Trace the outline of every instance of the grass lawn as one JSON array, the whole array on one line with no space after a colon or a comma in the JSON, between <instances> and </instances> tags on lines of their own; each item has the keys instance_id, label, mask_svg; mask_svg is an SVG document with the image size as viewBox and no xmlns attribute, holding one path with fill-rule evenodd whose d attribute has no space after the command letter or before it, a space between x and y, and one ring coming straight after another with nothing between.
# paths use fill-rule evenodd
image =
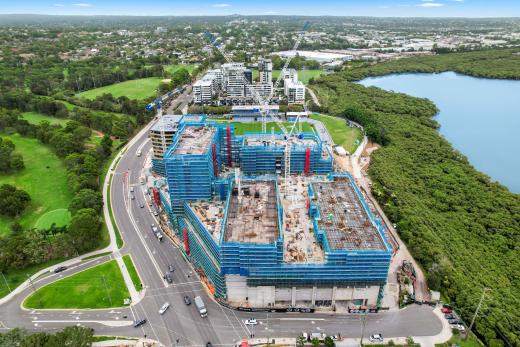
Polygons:
<instances>
[{"instance_id":1,"label":"grass lawn","mask_svg":"<svg viewBox=\"0 0 520 347\"><path fill-rule=\"evenodd\" d=\"M48 262L36 265L22 269L9 269L3 273L6 281L5 282L0 274L0 299L10 293L9 289L13 290L26 280L27 280L27 276L33 275L35 273L45 268L61 262L65 260L61 258L59 259L55 259Z\"/></svg>"},{"instance_id":2,"label":"grass lawn","mask_svg":"<svg viewBox=\"0 0 520 347\"><path fill-rule=\"evenodd\" d=\"M362 140L363 136L361 130L355 127L352 128L348 127L345 119L341 118L324 115L312 114L310 118L321 121L325 126L330 134L335 144L343 146L348 153L353 153L359 144Z\"/></svg>"},{"instance_id":3,"label":"grass lawn","mask_svg":"<svg viewBox=\"0 0 520 347\"><path fill-rule=\"evenodd\" d=\"M98 96L105 94L111 94L115 97L125 96L131 99L136 99L141 100L156 95L156 90L162 79L158 77L151 77L147 78L126 81L98 88L93 89L79 93L77 96L88 99L94 99Z\"/></svg>"},{"instance_id":4,"label":"grass lawn","mask_svg":"<svg viewBox=\"0 0 520 347\"><path fill-rule=\"evenodd\" d=\"M97 309L123 306L124 299L130 297L118 266L115 260L111 260L95 267L86 270L52 283L39 289L25 300L23 304L26 308L47 309Z\"/></svg>"},{"instance_id":5,"label":"grass lawn","mask_svg":"<svg viewBox=\"0 0 520 347\"><path fill-rule=\"evenodd\" d=\"M16 144L16 152L22 154L24 161L26 167L22 170L8 175L0 175L0 184L12 184L26 191L30 194L32 201L28 207L21 216L16 219L4 216L0 217L0 236L9 232L9 225L16 220L25 228L30 228L34 227L39 219L43 216L42 223L50 223L53 214L45 215L51 211L67 209L72 198L72 193L67 184L67 173L64 163L46 146L42 144L36 139L23 137L18 134L8 135L0 134L1 137L10 139ZM68 219L63 212L55 212L53 217L58 217L56 221L63 224L68 223Z\"/></svg>"},{"instance_id":6,"label":"grass lawn","mask_svg":"<svg viewBox=\"0 0 520 347\"><path fill-rule=\"evenodd\" d=\"M310 78L315 78L319 76L328 73L324 70L319 69L321 70L299 70L298 73L298 79L304 83L304 84L308 84ZM272 79L274 84L279 75L281 70L273 70ZM259 74L259 70L255 69L253 71L253 79L254 79L258 78ZM282 85L283 81L282 82L281 80L280 85Z\"/></svg>"},{"instance_id":7,"label":"grass lawn","mask_svg":"<svg viewBox=\"0 0 520 347\"><path fill-rule=\"evenodd\" d=\"M439 347L449 347L455 345L462 347L481 347L484 345L475 337L474 333L473 335L471 332L467 340L462 340L459 335L454 335L450 340L445 343L441 344L437 344L434 346Z\"/></svg>"},{"instance_id":8,"label":"grass lawn","mask_svg":"<svg viewBox=\"0 0 520 347\"><path fill-rule=\"evenodd\" d=\"M241 123L243 122L231 122L234 126L236 135L242 135L249 132L262 132L262 127L261 122ZM272 127L275 127L275 132L282 132L278 125L274 122L267 122L266 125L266 130L270 133ZM302 130L305 132L314 132L313 126L307 123L303 122L302 125ZM289 132L294 123L290 122L283 122L284 125Z\"/></svg>"},{"instance_id":9,"label":"grass lawn","mask_svg":"<svg viewBox=\"0 0 520 347\"><path fill-rule=\"evenodd\" d=\"M135 267L131 257L130 255L124 255L123 258L124 263L127 268L133 283L134 283L135 288L139 291L142 287L142 283L139 275Z\"/></svg>"},{"instance_id":10,"label":"grass lawn","mask_svg":"<svg viewBox=\"0 0 520 347\"><path fill-rule=\"evenodd\" d=\"M178 64L176 65L167 65L163 66L164 70L169 73L173 75L176 71L182 68L185 68L191 74L195 68L197 66L194 64Z\"/></svg>"},{"instance_id":11,"label":"grass lawn","mask_svg":"<svg viewBox=\"0 0 520 347\"><path fill-rule=\"evenodd\" d=\"M66 119L58 118L42 114L35 112L26 112L22 114L23 118L32 124L36 124L36 125L42 122L43 121L48 121L51 125L54 124L59 124L63 126L70 120Z\"/></svg>"}]
</instances>

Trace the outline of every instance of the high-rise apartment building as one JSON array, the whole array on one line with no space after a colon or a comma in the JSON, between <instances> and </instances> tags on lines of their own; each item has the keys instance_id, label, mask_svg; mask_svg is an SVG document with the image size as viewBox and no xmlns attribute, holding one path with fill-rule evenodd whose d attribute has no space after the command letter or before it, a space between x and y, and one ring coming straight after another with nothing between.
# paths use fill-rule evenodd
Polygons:
<instances>
[{"instance_id":1,"label":"high-rise apartment building","mask_svg":"<svg viewBox=\"0 0 520 347\"><path fill-rule=\"evenodd\" d=\"M271 59L260 59L258 62L259 78L259 82L262 83L272 83L272 75L273 65Z\"/></svg>"}]
</instances>

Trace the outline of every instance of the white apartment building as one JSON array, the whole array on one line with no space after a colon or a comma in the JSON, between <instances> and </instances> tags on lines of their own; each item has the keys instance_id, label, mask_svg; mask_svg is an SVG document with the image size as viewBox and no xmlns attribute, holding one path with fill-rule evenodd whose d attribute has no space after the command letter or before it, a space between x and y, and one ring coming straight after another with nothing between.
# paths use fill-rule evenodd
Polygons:
<instances>
[{"instance_id":1,"label":"white apartment building","mask_svg":"<svg viewBox=\"0 0 520 347\"><path fill-rule=\"evenodd\" d=\"M287 69L283 71L283 74L282 79L284 80L284 84L285 84L286 80L290 80L294 82L297 82L298 80L298 74L297 70L290 68L292 69Z\"/></svg>"},{"instance_id":2,"label":"white apartment building","mask_svg":"<svg viewBox=\"0 0 520 347\"><path fill-rule=\"evenodd\" d=\"M246 90L247 91L246 96L254 96L254 92L250 89L254 89L257 92L259 96L264 97L269 97L272 95L273 91L273 83L271 82L269 83L255 83L247 87Z\"/></svg>"},{"instance_id":3,"label":"white apartment building","mask_svg":"<svg viewBox=\"0 0 520 347\"><path fill-rule=\"evenodd\" d=\"M271 60L269 59L260 59L258 62L259 78L259 82L264 84L271 83L272 83L272 75L273 65Z\"/></svg>"},{"instance_id":4,"label":"white apartment building","mask_svg":"<svg viewBox=\"0 0 520 347\"><path fill-rule=\"evenodd\" d=\"M208 103L212 100L213 94L213 80L209 79L202 79L197 81L193 84L194 102L197 104L203 104Z\"/></svg>"},{"instance_id":5,"label":"white apartment building","mask_svg":"<svg viewBox=\"0 0 520 347\"><path fill-rule=\"evenodd\" d=\"M303 103L305 100L305 88L304 84L300 81L296 81L296 82L289 79L288 78L285 82L284 91L289 103Z\"/></svg>"},{"instance_id":6,"label":"white apartment building","mask_svg":"<svg viewBox=\"0 0 520 347\"><path fill-rule=\"evenodd\" d=\"M229 97L241 97L245 96L245 78L244 74L246 70L243 63L228 63L222 65L223 81L224 89Z\"/></svg>"}]
</instances>

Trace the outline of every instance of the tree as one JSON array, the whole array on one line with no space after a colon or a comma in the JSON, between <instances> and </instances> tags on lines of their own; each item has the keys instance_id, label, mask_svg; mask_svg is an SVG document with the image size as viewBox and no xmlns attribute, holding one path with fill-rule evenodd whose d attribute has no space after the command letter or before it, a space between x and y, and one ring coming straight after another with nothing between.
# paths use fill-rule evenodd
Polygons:
<instances>
[{"instance_id":1,"label":"tree","mask_svg":"<svg viewBox=\"0 0 520 347\"><path fill-rule=\"evenodd\" d=\"M305 343L306 342L304 337L303 336L299 336L297 339L296 344L297 347L304 347Z\"/></svg>"},{"instance_id":2,"label":"tree","mask_svg":"<svg viewBox=\"0 0 520 347\"><path fill-rule=\"evenodd\" d=\"M13 328L15 329L10 330L4 334L0 334L0 347L6 347L19 346L21 342L27 334L27 332L23 329L17 328Z\"/></svg>"},{"instance_id":3,"label":"tree","mask_svg":"<svg viewBox=\"0 0 520 347\"><path fill-rule=\"evenodd\" d=\"M325 346L328 347L334 347L336 345L334 340L329 336L327 336L324 341Z\"/></svg>"},{"instance_id":4,"label":"tree","mask_svg":"<svg viewBox=\"0 0 520 347\"><path fill-rule=\"evenodd\" d=\"M4 139L0 137L0 173L6 173L15 170L17 171L22 169L25 167L24 164L23 159L21 155L16 153L13 153L15 149L15 145L12 141L8 139Z\"/></svg>"},{"instance_id":5,"label":"tree","mask_svg":"<svg viewBox=\"0 0 520 347\"><path fill-rule=\"evenodd\" d=\"M314 337L311 341L312 346L314 347L318 347L320 344L320 343L319 339L315 338Z\"/></svg>"},{"instance_id":6,"label":"tree","mask_svg":"<svg viewBox=\"0 0 520 347\"><path fill-rule=\"evenodd\" d=\"M0 187L0 214L12 217L18 216L27 206L31 200L30 195L26 192L22 190L18 189L14 186L5 184Z\"/></svg>"},{"instance_id":7,"label":"tree","mask_svg":"<svg viewBox=\"0 0 520 347\"><path fill-rule=\"evenodd\" d=\"M110 155L112 151L113 142L109 135L108 134L104 134L100 144L102 149L103 156L106 158L106 157L110 156Z\"/></svg>"},{"instance_id":8,"label":"tree","mask_svg":"<svg viewBox=\"0 0 520 347\"><path fill-rule=\"evenodd\" d=\"M69 227L69 234L71 242L77 252L80 253L93 248L99 244L100 235L99 231L101 224L98 215L94 209L88 208L84 208L77 211L72 218Z\"/></svg>"},{"instance_id":9,"label":"tree","mask_svg":"<svg viewBox=\"0 0 520 347\"><path fill-rule=\"evenodd\" d=\"M100 213L103 205L103 199L101 193L87 188L88 189L83 189L78 192L73 198L69 206L69 210L74 214L80 209L89 208L94 210L98 213Z\"/></svg>"}]
</instances>

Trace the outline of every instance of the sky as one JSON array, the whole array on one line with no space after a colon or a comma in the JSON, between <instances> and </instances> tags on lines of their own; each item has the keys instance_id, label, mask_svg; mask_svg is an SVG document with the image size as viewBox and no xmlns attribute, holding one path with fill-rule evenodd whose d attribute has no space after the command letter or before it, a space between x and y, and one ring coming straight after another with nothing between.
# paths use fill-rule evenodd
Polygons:
<instances>
[{"instance_id":1,"label":"sky","mask_svg":"<svg viewBox=\"0 0 520 347\"><path fill-rule=\"evenodd\" d=\"M0 0L0 13L6 14L13 13L47 14L62 15L171 15L175 16L198 15L229 15L233 14L252 15L308 15L406 17L414 16L423 17L520 17L520 0L259 0L255 1L241 0L151 0L147 1L139 0L21 0L17 1L7 0Z\"/></svg>"}]
</instances>

